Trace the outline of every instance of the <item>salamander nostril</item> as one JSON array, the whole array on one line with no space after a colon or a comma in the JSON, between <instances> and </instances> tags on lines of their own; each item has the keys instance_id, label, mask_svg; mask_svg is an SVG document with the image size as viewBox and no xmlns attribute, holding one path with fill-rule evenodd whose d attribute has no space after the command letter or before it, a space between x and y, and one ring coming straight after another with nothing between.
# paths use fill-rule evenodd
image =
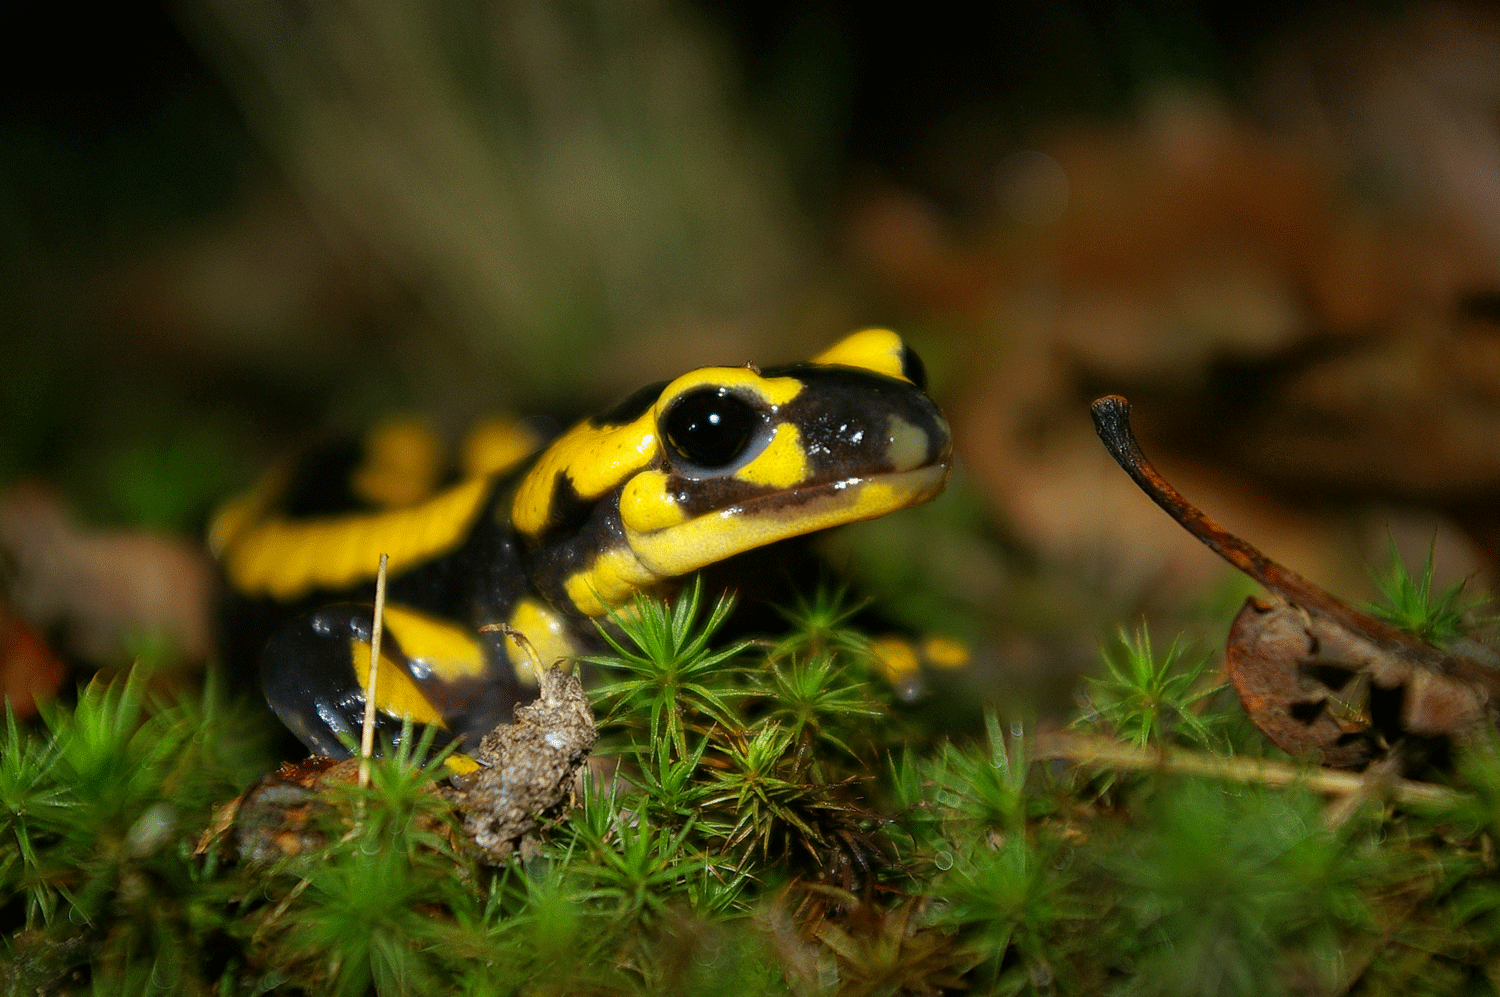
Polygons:
<instances>
[{"instance_id":1,"label":"salamander nostril","mask_svg":"<svg viewBox=\"0 0 1500 997\"><path fill-rule=\"evenodd\" d=\"M722 388L706 388L690 392L674 402L661 419L662 434L677 455L690 463L709 469L726 467L742 456L764 422L761 412L744 399Z\"/></svg>"}]
</instances>

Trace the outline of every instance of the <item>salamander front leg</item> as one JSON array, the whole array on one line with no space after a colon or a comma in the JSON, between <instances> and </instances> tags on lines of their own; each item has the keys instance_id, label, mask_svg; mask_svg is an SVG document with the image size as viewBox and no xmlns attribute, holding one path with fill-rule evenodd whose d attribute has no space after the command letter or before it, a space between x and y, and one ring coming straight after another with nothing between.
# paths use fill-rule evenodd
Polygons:
<instances>
[{"instance_id":1,"label":"salamander front leg","mask_svg":"<svg viewBox=\"0 0 1500 997\"><path fill-rule=\"evenodd\" d=\"M363 684L358 678L353 655L358 644L366 647L366 667L373 611L370 605L336 604L295 619L276 632L263 650L260 667L265 698L281 720L312 753L335 758L349 757L347 744L359 743L365 701ZM399 733L399 722L377 712L378 731L386 738Z\"/></svg>"}]
</instances>

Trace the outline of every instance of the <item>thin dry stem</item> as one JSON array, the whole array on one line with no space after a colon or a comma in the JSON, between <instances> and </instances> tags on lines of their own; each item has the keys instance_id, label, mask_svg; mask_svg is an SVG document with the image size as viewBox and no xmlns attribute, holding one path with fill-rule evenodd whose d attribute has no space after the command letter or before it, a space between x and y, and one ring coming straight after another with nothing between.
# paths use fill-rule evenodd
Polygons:
<instances>
[{"instance_id":1,"label":"thin dry stem","mask_svg":"<svg viewBox=\"0 0 1500 997\"><path fill-rule=\"evenodd\" d=\"M544 668L534 647L524 633L504 623L494 623L481 626L478 630L483 633L500 632L524 652L529 660L533 674L537 680L540 693L546 700L552 698L548 692L549 684L548 673L550 669Z\"/></svg>"},{"instance_id":2,"label":"thin dry stem","mask_svg":"<svg viewBox=\"0 0 1500 997\"><path fill-rule=\"evenodd\" d=\"M369 781L370 761L373 751L377 695L377 679L383 630L383 611L385 602L388 554L382 553L379 558L373 619L370 661L365 692L365 708L362 727L361 748L361 760L358 777L359 789L367 788Z\"/></svg>"},{"instance_id":3,"label":"thin dry stem","mask_svg":"<svg viewBox=\"0 0 1500 997\"><path fill-rule=\"evenodd\" d=\"M1340 797L1355 794L1385 795L1401 805L1451 806L1463 799L1462 794L1443 786L1411 780L1305 767L1246 757L1223 758L1176 748L1153 749L1133 747L1107 738L1059 732L1041 734L1029 754L1033 760L1065 760L1081 766L1135 770L1152 770L1214 778L1232 782L1280 787L1300 785L1324 795Z\"/></svg>"}]
</instances>

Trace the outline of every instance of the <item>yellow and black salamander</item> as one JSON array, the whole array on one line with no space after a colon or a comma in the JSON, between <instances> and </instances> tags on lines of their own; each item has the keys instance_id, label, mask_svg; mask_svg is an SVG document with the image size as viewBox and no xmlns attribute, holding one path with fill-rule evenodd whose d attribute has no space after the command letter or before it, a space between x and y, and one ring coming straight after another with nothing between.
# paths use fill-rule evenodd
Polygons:
<instances>
[{"instance_id":1,"label":"yellow and black salamander","mask_svg":"<svg viewBox=\"0 0 1500 997\"><path fill-rule=\"evenodd\" d=\"M226 643L255 646L266 698L288 728L314 752L342 758L362 719L372 617L373 584L380 552L389 554L388 591L377 694L382 726L392 734L405 716L472 743L509 715L530 672L512 643L480 626L505 623L525 634L546 663L593 646L593 620L642 590L765 544L923 503L941 493L950 475L949 427L928 395L921 362L894 332L868 329L851 335L808 362L772 368L705 367L642 389L605 414L582 421L515 470L472 477L416 500L392 484L384 502L357 502L327 485L352 470L350 462L325 455L225 506L211 526L210 542L227 580ZM364 492L381 493L380 468L366 462Z\"/></svg>"}]
</instances>

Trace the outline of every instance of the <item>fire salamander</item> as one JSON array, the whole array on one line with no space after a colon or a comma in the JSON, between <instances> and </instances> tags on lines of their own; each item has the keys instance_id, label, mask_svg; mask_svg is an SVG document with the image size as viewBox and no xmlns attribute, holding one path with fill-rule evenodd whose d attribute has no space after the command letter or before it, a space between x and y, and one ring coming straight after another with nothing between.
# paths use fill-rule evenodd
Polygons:
<instances>
[{"instance_id":1,"label":"fire salamander","mask_svg":"<svg viewBox=\"0 0 1500 997\"><path fill-rule=\"evenodd\" d=\"M210 528L210 543L227 579L226 642L257 647L265 697L286 726L313 752L343 758L361 725L370 648L374 580L380 553L389 554L387 602L376 692L382 728L391 736L405 716L472 745L496 723L507 721L531 670L514 644L480 626L505 623L526 635L545 663L592 648L595 619L645 589L762 545L926 502L944 490L951 467L950 429L925 390L922 363L894 332L870 329L849 336L808 362L772 368L706 367L642 389L605 414L576 424L530 460L431 491L437 459L397 440L364 456L364 464L323 456L293 475L273 476L220 511ZM342 496L327 498L332 478L342 481Z\"/></svg>"}]
</instances>

